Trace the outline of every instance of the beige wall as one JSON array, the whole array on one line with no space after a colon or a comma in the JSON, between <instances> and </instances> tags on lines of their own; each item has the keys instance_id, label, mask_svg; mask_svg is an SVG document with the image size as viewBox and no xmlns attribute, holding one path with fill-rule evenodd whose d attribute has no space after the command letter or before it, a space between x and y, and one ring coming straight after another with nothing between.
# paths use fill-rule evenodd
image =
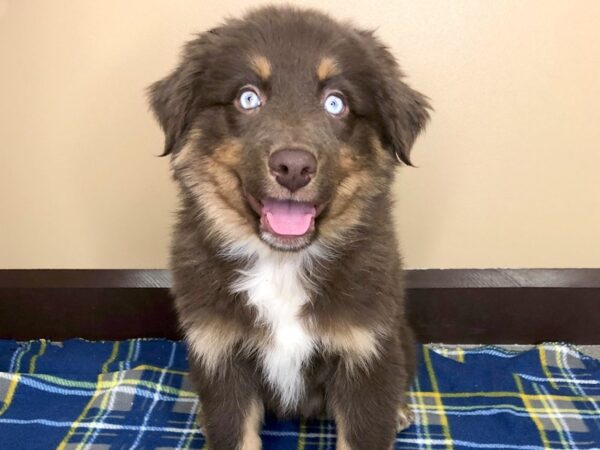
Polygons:
<instances>
[{"instance_id":1,"label":"beige wall","mask_svg":"<svg viewBox=\"0 0 600 450\"><path fill-rule=\"evenodd\" d=\"M436 110L428 130L415 147L414 160L420 169L402 169L397 186L399 226L407 267L571 267L600 266L600 1L561 1L557 0L465 1L314 0L296 3L317 6L324 5L337 16L354 19L365 27L375 27L399 57L413 86L430 96ZM241 13L252 1L87 0L0 0L0 268L64 267L69 268L128 268L163 267L166 263L170 226L176 202L165 159L153 157L162 150L162 136L147 109L143 88L169 71L175 62L180 45L194 33L215 25L223 16Z\"/></svg>"}]
</instances>

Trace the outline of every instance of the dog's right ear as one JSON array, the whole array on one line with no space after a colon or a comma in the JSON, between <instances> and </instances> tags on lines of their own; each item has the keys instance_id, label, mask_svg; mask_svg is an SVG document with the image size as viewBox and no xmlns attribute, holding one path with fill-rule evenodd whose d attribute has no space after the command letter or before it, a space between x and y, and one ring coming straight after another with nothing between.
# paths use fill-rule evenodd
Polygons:
<instances>
[{"instance_id":1,"label":"dog's right ear","mask_svg":"<svg viewBox=\"0 0 600 450\"><path fill-rule=\"evenodd\" d=\"M183 81L182 68L178 67L175 71L165 78L154 83L148 88L150 104L156 118L165 133L165 145L163 153L159 156L165 156L178 150L181 146L182 141L189 128L191 106L193 102L193 88Z\"/></svg>"},{"instance_id":2,"label":"dog's right ear","mask_svg":"<svg viewBox=\"0 0 600 450\"><path fill-rule=\"evenodd\" d=\"M218 29L214 29L200 35L197 39L188 42L185 47L178 67L168 76L152 84L148 89L148 94L150 105L157 120L165 133L165 147L162 156L177 152L183 145L193 122L200 93L201 77L205 69L206 53L208 48L219 34Z\"/></svg>"}]
</instances>

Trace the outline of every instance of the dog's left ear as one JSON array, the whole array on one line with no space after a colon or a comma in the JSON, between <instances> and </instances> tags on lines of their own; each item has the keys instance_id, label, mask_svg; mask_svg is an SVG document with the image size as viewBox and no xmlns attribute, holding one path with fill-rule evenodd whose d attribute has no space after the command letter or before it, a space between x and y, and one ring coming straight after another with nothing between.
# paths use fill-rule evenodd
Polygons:
<instances>
[{"instance_id":1,"label":"dog's left ear","mask_svg":"<svg viewBox=\"0 0 600 450\"><path fill-rule=\"evenodd\" d=\"M374 59L378 71L374 78L379 82L375 93L378 110L379 120L382 125L381 135L383 147L391 151L399 162L412 166L410 159L410 152L417 137L424 128L429 118L429 110L432 109L426 96L414 90L402 81L403 75L393 55L370 31L359 31Z\"/></svg>"},{"instance_id":2,"label":"dog's left ear","mask_svg":"<svg viewBox=\"0 0 600 450\"><path fill-rule=\"evenodd\" d=\"M388 146L393 152L397 160L411 167L410 152L417 137L424 128L429 118L429 111L430 107L426 97L411 88L400 80L398 79L389 82L397 85L391 88L388 100L380 106L384 128L384 147Z\"/></svg>"}]
</instances>

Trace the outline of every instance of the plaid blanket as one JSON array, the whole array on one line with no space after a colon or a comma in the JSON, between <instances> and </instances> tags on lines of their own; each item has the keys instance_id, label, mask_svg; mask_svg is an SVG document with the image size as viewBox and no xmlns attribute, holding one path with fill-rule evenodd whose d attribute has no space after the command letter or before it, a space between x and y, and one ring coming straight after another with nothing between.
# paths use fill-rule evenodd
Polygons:
<instances>
[{"instance_id":1,"label":"plaid blanket","mask_svg":"<svg viewBox=\"0 0 600 450\"><path fill-rule=\"evenodd\" d=\"M26 342L0 341L0 449L130 449L134 448L157 449L205 448L204 438L195 426L195 412L200 401L193 392L186 377L187 364L183 344L159 339L110 342L91 342L80 340L53 342L43 340ZM547 344L519 354L492 347L468 349L427 346L421 348L419 374L410 396L416 419L415 424L397 436L396 449L518 449L527 450L550 449L600 449L600 362L585 356L567 345ZM262 434L265 449L335 449L335 424L326 420L277 421L268 416Z\"/></svg>"}]
</instances>

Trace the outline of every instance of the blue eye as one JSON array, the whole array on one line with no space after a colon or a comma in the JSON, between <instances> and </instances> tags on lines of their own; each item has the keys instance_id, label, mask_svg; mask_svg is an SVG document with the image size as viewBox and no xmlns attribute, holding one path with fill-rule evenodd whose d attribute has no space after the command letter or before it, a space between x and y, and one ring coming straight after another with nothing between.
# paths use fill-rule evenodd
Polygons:
<instances>
[{"instance_id":1,"label":"blue eye","mask_svg":"<svg viewBox=\"0 0 600 450\"><path fill-rule=\"evenodd\" d=\"M240 94L238 99L240 108L244 110L252 110L257 108L261 106L261 100L257 92L251 89L244 89Z\"/></svg>"},{"instance_id":2,"label":"blue eye","mask_svg":"<svg viewBox=\"0 0 600 450\"><path fill-rule=\"evenodd\" d=\"M335 116L339 116L345 111L346 107L344 101L340 95L330 94L325 98L323 106L326 111L331 114Z\"/></svg>"}]
</instances>

